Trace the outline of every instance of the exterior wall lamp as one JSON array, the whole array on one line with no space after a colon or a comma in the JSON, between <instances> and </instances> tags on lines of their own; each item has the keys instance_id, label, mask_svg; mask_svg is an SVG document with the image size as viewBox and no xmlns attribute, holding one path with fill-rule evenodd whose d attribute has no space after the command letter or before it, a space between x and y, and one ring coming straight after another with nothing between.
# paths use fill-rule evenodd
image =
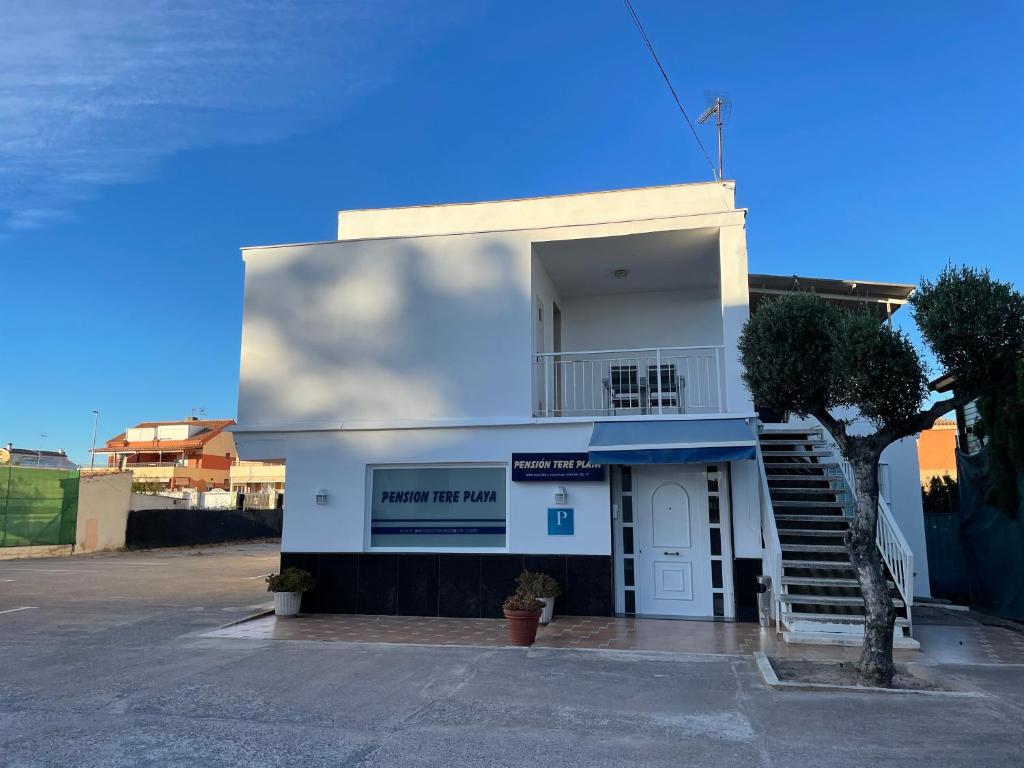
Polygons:
<instances>
[{"instance_id":1,"label":"exterior wall lamp","mask_svg":"<svg viewBox=\"0 0 1024 768\"><path fill-rule=\"evenodd\" d=\"M316 491L315 496L315 500L317 505L328 505L329 494L327 489L321 488Z\"/></svg>"},{"instance_id":2,"label":"exterior wall lamp","mask_svg":"<svg viewBox=\"0 0 1024 768\"><path fill-rule=\"evenodd\" d=\"M563 505L567 503L568 495L566 488L563 486L557 486L554 491L554 500L556 504Z\"/></svg>"}]
</instances>

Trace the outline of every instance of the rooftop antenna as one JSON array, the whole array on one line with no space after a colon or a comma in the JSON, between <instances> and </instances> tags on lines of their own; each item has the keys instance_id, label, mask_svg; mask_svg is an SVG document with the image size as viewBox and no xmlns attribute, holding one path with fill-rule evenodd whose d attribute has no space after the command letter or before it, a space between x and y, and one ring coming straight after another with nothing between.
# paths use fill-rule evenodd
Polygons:
<instances>
[{"instance_id":1,"label":"rooftop antenna","mask_svg":"<svg viewBox=\"0 0 1024 768\"><path fill-rule=\"evenodd\" d=\"M705 92L706 102L708 106L698 120L698 124L704 124L714 116L718 139L718 159L717 180L721 181L724 177L723 154L723 124L731 115L732 102L727 94Z\"/></svg>"}]
</instances>

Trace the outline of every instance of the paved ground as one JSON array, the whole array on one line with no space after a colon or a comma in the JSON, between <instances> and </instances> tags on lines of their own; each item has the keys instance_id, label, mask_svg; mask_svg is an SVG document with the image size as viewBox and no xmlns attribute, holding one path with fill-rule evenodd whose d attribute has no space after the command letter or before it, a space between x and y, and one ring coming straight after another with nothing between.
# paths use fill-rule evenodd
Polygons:
<instances>
[{"instance_id":1,"label":"paved ground","mask_svg":"<svg viewBox=\"0 0 1024 768\"><path fill-rule=\"evenodd\" d=\"M856 661L861 650L856 647L793 645L785 643L776 631L748 623L593 617L557 617L551 625L540 627L533 649L611 650L748 656L758 650L771 656L805 660ZM214 630L204 636L253 640L297 640L302 641L446 645L509 646L508 633L501 620L319 614L288 618L264 616ZM934 608L915 608L915 636L921 644L921 650L896 649L895 661L932 665L991 663L1024 665L1024 633L997 626L985 626L967 612Z\"/></svg>"},{"instance_id":2,"label":"paved ground","mask_svg":"<svg viewBox=\"0 0 1024 768\"><path fill-rule=\"evenodd\" d=\"M962 686L989 694L978 698L847 693L775 692L763 686L749 657L677 655L648 659L615 652L316 643L203 637L213 629L268 602L260 576L275 566L275 553L269 544L188 551L0 562L0 763L4 766L706 766L854 766L920 763L948 766L1018 766L1024 738L1024 665L946 665L941 668Z\"/></svg>"}]
</instances>

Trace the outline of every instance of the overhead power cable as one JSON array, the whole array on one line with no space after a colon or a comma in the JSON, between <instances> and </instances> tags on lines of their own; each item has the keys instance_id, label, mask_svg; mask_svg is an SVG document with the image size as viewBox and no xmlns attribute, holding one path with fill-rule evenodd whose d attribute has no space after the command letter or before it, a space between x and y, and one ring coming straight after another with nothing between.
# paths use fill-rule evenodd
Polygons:
<instances>
[{"instance_id":1,"label":"overhead power cable","mask_svg":"<svg viewBox=\"0 0 1024 768\"><path fill-rule=\"evenodd\" d=\"M623 1L644 43L662 75L678 108L712 171L713 177L717 180L718 176L715 166L711 159L682 103L647 34L630 0Z\"/></svg>"}]
</instances>

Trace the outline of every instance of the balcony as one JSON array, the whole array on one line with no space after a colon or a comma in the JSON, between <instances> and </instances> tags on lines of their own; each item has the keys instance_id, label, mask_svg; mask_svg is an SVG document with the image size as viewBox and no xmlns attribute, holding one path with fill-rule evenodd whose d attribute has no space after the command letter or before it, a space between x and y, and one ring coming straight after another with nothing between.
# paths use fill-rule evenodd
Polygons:
<instances>
[{"instance_id":1,"label":"balcony","mask_svg":"<svg viewBox=\"0 0 1024 768\"><path fill-rule=\"evenodd\" d=\"M286 467L284 463L236 461L229 470L229 477L232 485L259 484L276 484L285 482Z\"/></svg>"},{"instance_id":2,"label":"balcony","mask_svg":"<svg viewBox=\"0 0 1024 768\"><path fill-rule=\"evenodd\" d=\"M566 352L548 352L536 354L533 361L536 402L534 415L538 417L636 416L682 414L713 414L723 412L725 399L722 385L723 345L664 347Z\"/></svg>"}]
</instances>

